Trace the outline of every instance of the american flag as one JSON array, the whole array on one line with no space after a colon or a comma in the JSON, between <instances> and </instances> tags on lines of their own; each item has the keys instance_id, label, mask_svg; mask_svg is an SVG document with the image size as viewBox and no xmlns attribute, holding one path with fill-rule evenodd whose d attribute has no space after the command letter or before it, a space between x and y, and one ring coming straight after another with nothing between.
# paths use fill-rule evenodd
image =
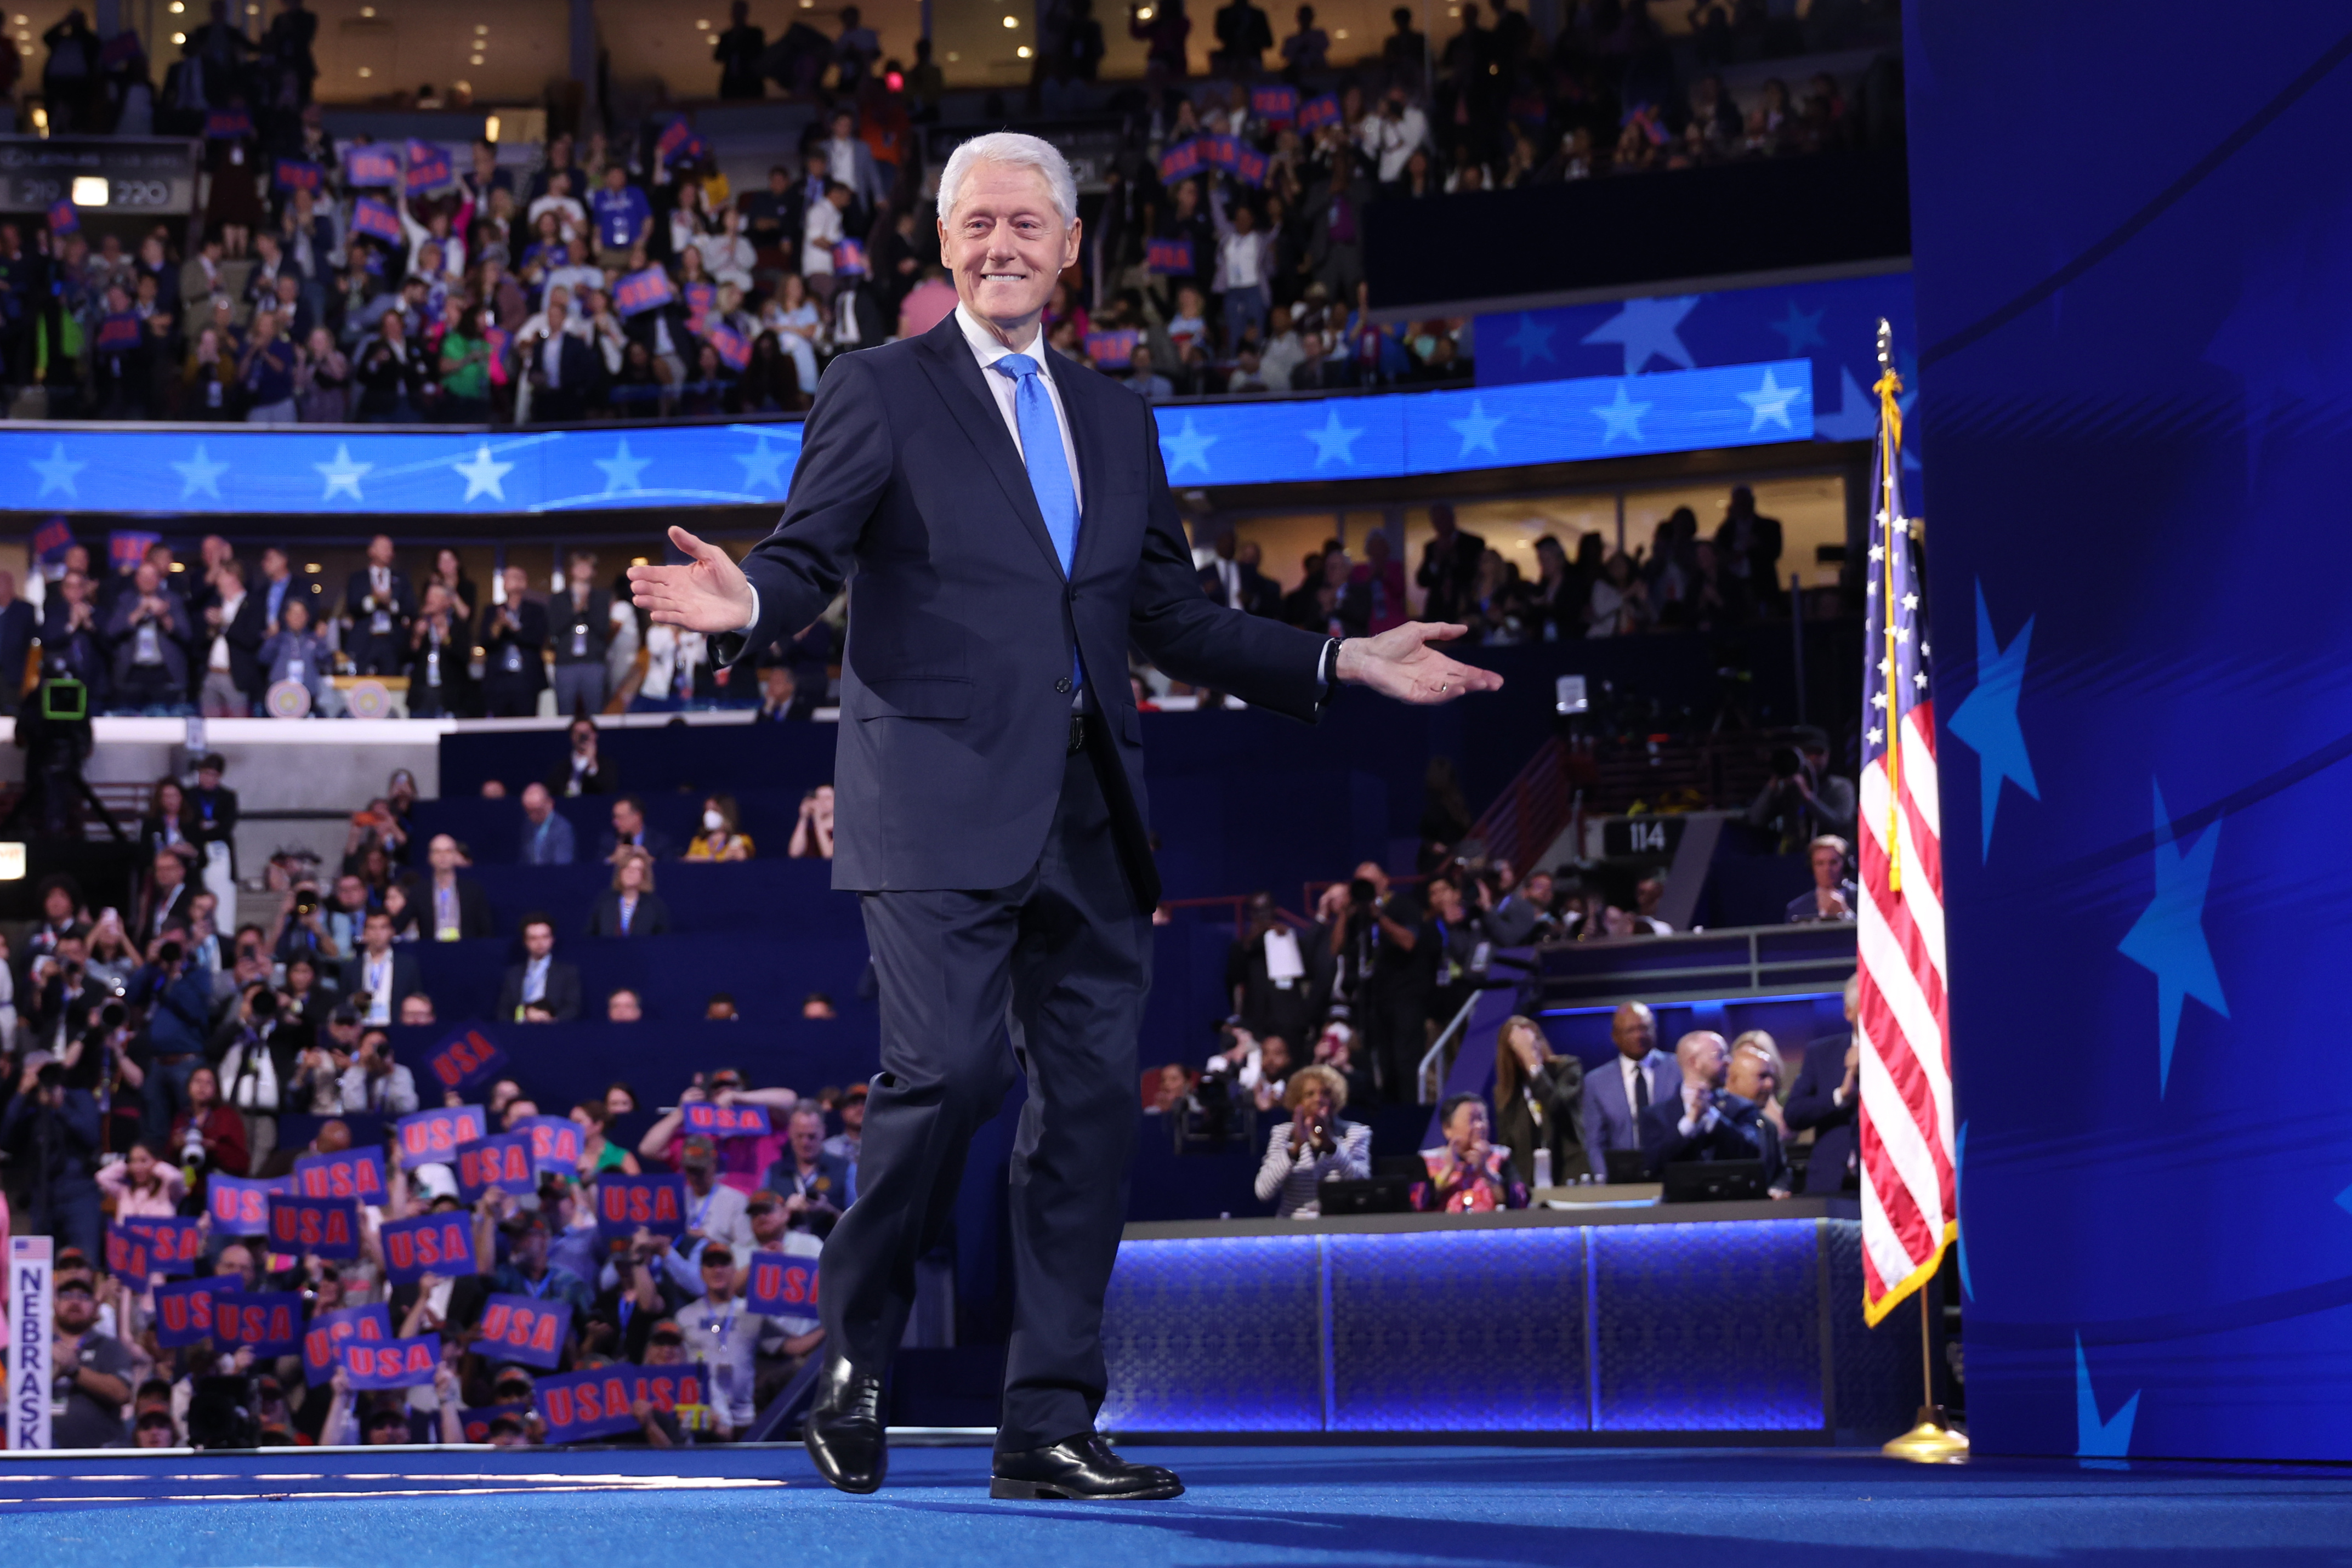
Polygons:
<instances>
[{"instance_id":1,"label":"american flag","mask_svg":"<svg viewBox=\"0 0 2352 1568\"><path fill-rule=\"evenodd\" d=\"M1934 709L1917 523L1905 512L1902 495L1900 381L1889 367L1874 388L1880 398L1868 583L1864 725L1858 830L1861 883L1857 926L1859 955L1860 1148L1865 1319L1873 1326L1933 1276L1957 1231L1946 953Z\"/></svg>"}]
</instances>

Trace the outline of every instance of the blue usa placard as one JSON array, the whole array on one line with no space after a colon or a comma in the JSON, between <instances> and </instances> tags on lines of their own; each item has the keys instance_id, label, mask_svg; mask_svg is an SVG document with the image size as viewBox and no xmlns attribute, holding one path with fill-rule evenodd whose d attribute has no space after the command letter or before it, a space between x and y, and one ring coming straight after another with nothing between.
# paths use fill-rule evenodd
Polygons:
<instances>
[{"instance_id":1,"label":"blue usa placard","mask_svg":"<svg viewBox=\"0 0 2352 1568\"><path fill-rule=\"evenodd\" d=\"M520 1119L511 1130L529 1139L530 1162L534 1172L551 1172L565 1176L576 1176L583 1145L583 1129L567 1118L542 1116Z\"/></svg>"},{"instance_id":2,"label":"blue usa placard","mask_svg":"<svg viewBox=\"0 0 2352 1568\"><path fill-rule=\"evenodd\" d=\"M639 1429L632 1407L638 1397L662 1412L709 1403L709 1377L702 1365L641 1367L615 1364L536 1381L532 1400L545 1425L549 1443L581 1441Z\"/></svg>"},{"instance_id":3,"label":"blue usa placard","mask_svg":"<svg viewBox=\"0 0 2352 1568\"><path fill-rule=\"evenodd\" d=\"M408 1338L376 1341L357 1338L346 1340L338 1350L351 1386L361 1390L383 1390L431 1384L440 1362L440 1339L436 1333Z\"/></svg>"},{"instance_id":4,"label":"blue usa placard","mask_svg":"<svg viewBox=\"0 0 2352 1568\"><path fill-rule=\"evenodd\" d=\"M599 1236L607 1238L628 1238L641 1226L655 1236L681 1237L685 1231L686 1191L683 1177L673 1173L632 1175L605 1172L596 1182L596 1215Z\"/></svg>"},{"instance_id":5,"label":"blue usa placard","mask_svg":"<svg viewBox=\"0 0 2352 1568\"><path fill-rule=\"evenodd\" d=\"M552 1370L560 1362L571 1327L572 1308L567 1302L509 1294L491 1294L487 1298L477 1337L470 1348L493 1362L512 1361Z\"/></svg>"},{"instance_id":6,"label":"blue usa placard","mask_svg":"<svg viewBox=\"0 0 2352 1568\"><path fill-rule=\"evenodd\" d=\"M757 1104L737 1104L720 1105L707 1101L697 1101L682 1107L686 1132L718 1137L770 1136L772 1130L767 1108Z\"/></svg>"},{"instance_id":7,"label":"blue usa placard","mask_svg":"<svg viewBox=\"0 0 2352 1568\"><path fill-rule=\"evenodd\" d=\"M272 1194L297 1192L295 1178L290 1175L268 1178L236 1178L214 1173L205 1178L205 1205L215 1234L237 1237L264 1235L268 1227L268 1205Z\"/></svg>"},{"instance_id":8,"label":"blue usa placard","mask_svg":"<svg viewBox=\"0 0 2352 1568\"><path fill-rule=\"evenodd\" d=\"M446 1211L384 1224L379 1231L387 1283L396 1286L418 1283L427 1273L450 1279L478 1273L470 1214Z\"/></svg>"},{"instance_id":9,"label":"blue usa placard","mask_svg":"<svg viewBox=\"0 0 2352 1568\"><path fill-rule=\"evenodd\" d=\"M303 1302L299 1291L250 1293L228 1292L216 1298L214 1306L215 1341L226 1350L248 1347L257 1355L292 1354L297 1351L303 1321Z\"/></svg>"},{"instance_id":10,"label":"blue usa placard","mask_svg":"<svg viewBox=\"0 0 2352 1568\"><path fill-rule=\"evenodd\" d=\"M340 1352L344 1342L353 1339L384 1342L394 1339L388 1308L382 1302L315 1314L305 1328L302 1343L302 1355L307 1383L313 1386L329 1382L336 1366L341 1363Z\"/></svg>"},{"instance_id":11,"label":"blue usa placard","mask_svg":"<svg viewBox=\"0 0 2352 1568\"><path fill-rule=\"evenodd\" d=\"M401 1168L413 1169L422 1164L454 1163L458 1145L488 1135L487 1110L479 1105L435 1108L398 1119L394 1142Z\"/></svg>"},{"instance_id":12,"label":"blue usa placard","mask_svg":"<svg viewBox=\"0 0 2352 1568\"><path fill-rule=\"evenodd\" d=\"M462 1144L457 1152L457 1174L461 1202L470 1205L485 1193L494 1188L521 1196L534 1192L537 1179L531 1164L530 1138L520 1133L506 1133Z\"/></svg>"},{"instance_id":13,"label":"blue usa placard","mask_svg":"<svg viewBox=\"0 0 2352 1568\"><path fill-rule=\"evenodd\" d=\"M293 1256L311 1256L329 1260L351 1259L360 1256L358 1201L349 1198L316 1198L276 1194L270 1198L268 1242L272 1251Z\"/></svg>"},{"instance_id":14,"label":"blue usa placard","mask_svg":"<svg viewBox=\"0 0 2352 1568\"><path fill-rule=\"evenodd\" d=\"M150 1268L168 1277L184 1278L191 1275L204 1250L205 1239L201 1219L188 1216L134 1218L120 1222L122 1229L147 1238Z\"/></svg>"},{"instance_id":15,"label":"blue usa placard","mask_svg":"<svg viewBox=\"0 0 2352 1568\"><path fill-rule=\"evenodd\" d=\"M383 1206L388 1195L383 1153L373 1147L299 1158L294 1164L295 1189L297 1194L312 1198L350 1198L370 1206Z\"/></svg>"},{"instance_id":16,"label":"blue usa placard","mask_svg":"<svg viewBox=\"0 0 2352 1568\"><path fill-rule=\"evenodd\" d=\"M479 1025L467 1025L442 1041L426 1058L426 1072L443 1090L460 1091L490 1079L507 1063L507 1056ZM511 466L500 468L501 476L511 470Z\"/></svg>"},{"instance_id":17,"label":"blue usa placard","mask_svg":"<svg viewBox=\"0 0 2352 1568\"><path fill-rule=\"evenodd\" d=\"M816 1314L818 1297L818 1258L811 1257L757 1250L751 1255L746 1299L749 1310L763 1315L788 1318L807 1318Z\"/></svg>"},{"instance_id":18,"label":"blue usa placard","mask_svg":"<svg viewBox=\"0 0 2352 1568\"><path fill-rule=\"evenodd\" d=\"M154 1325L159 1345L167 1348L184 1347L211 1339L215 1331L215 1312L220 1300L235 1292L241 1279L232 1274L169 1283L156 1287Z\"/></svg>"}]
</instances>

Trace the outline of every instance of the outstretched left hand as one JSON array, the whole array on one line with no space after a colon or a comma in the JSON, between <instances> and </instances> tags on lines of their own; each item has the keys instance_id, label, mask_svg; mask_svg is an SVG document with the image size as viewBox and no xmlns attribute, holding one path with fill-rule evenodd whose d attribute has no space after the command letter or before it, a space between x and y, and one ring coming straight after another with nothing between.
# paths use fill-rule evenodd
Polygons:
<instances>
[{"instance_id":1,"label":"outstretched left hand","mask_svg":"<svg viewBox=\"0 0 2352 1568\"><path fill-rule=\"evenodd\" d=\"M1407 622L1375 637L1349 638L1341 643L1336 668L1339 679L1410 703L1431 705L1451 701L1467 692L1498 690L1504 682L1498 673L1456 662L1431 645L1465 636L1468 628L1457 624Z\"/></svg>"}]
</instances>

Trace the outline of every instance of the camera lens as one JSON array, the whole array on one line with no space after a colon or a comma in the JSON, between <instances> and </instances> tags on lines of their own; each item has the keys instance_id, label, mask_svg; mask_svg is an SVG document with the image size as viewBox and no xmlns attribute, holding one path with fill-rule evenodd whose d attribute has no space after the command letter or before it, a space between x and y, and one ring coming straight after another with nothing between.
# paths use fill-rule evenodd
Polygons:
<instances>
[{"instance_id":1,"label":"camera lens","mask_svg":"<svg viewBox=\"0 0 2352 1568\"><path fill-rule=\"evenodd\" d=\"M128 1015L125 1007L120 1001L109 1001L100 1008L100 1018L102 1026L109 1030L119 1028L126 1022Z\"/></svg>"},{"instance_id":2,"label":"camera lens","mask_svg":"<svg viewBox=\"0 0 2352 1568\"><path fill-rule=\"evenodd\" d=\"M161 963L167 966L178 963L184 955L184 947L178 941L166 941L159 949L158 957Z\"/></svg>"}]
</instances>

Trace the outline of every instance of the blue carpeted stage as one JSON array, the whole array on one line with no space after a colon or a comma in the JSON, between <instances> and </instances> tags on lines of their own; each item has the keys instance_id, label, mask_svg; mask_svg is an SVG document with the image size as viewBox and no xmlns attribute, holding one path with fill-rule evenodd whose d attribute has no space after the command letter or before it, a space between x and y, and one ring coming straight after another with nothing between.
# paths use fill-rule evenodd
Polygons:
<instances>
[{"instance_id":1,"label":"blue carpeted stage","mask_svg":"<svg viewBox=\"0 0 2352 1568\"><path fill-rule=\"evenodd\" d=\"M44 1568L328 1563L360 1568L482 1568L798 1562L835 1564L1116 1563L1127 1567L1308 1564L1602 1564L1667 1568L1723 1560L1751 1568L1883 1567L1896 1552L1907 1568L1961 1568L2028 1560L2121 1565L2262 1561L2270 1568L2339 1563L2352 1534L2352 1476L2337 1469L2151 1465L2095 1470L2063 1461L1976 1461L1963 1468L1917 1468L1864 1451L1578 1452L1499 1447L1250 1447L1150 1449L1149 1458L1181 1466L1192 1490L1170 1504L1086 1505L991 1502L982 1448L900 1448L887 1489L873 1499L846 1498L824 1488L798 1449L334 1454L310 1452L12 1461L0 1466L0 1553Z\"/></svg>"}]
</instances>

